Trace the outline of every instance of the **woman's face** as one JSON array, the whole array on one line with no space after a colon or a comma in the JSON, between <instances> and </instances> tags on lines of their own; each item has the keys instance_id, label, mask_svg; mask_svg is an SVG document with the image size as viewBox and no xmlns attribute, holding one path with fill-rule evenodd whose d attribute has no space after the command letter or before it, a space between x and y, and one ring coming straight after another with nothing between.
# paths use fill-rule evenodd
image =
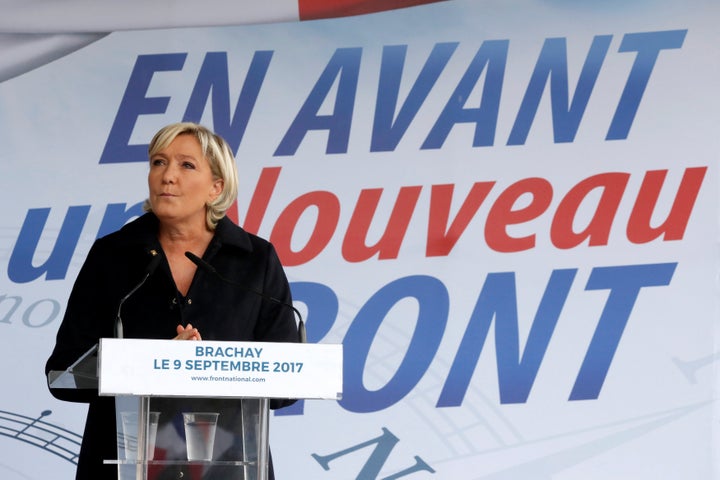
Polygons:
<instances>
[{"instance_id":1,"label":"woman's face","mask_svg":"<svg viewBox=\"0 0 720 480\"><path fill-rule=\"evenodd\" d=\"M213 178L209 163L203 155L199 142L193 135L183 134L178 136L164 149L151 156L148 178L150 204L155 215L164 223L195 225L205 229L206 205L212 201L222 192L223 180Z\"/></svg>"}]
</instances>

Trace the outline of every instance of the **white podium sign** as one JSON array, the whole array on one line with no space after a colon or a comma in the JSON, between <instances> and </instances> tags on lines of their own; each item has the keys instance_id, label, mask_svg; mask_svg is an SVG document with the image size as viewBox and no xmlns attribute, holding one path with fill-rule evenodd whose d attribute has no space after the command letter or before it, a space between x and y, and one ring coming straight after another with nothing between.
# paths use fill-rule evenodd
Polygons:
<instances>
[{"instance_id":1,"label":"white podium sign","mask_svg":"<svg viewBox=\"0 0 720 480\"><path fill-rule=\"evenodd\" d=\"M99 395L111 395L252 398L340 399L342 391L342 345L256 342L155 340L151 339L115 339L105 338L100 340L99 361Z\"/></svg>"}]
</instances>

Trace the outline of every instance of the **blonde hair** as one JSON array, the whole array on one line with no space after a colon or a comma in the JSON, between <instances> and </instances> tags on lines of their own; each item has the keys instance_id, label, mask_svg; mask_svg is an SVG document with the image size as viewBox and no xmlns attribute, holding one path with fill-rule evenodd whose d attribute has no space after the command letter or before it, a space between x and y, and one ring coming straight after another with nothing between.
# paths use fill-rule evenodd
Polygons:
<instances>
[{"instance_id":1,"label":"blonde hair","mask_svg":"<svg viewBox=\"0 0 720 480\"><path fill-rule=\"evenodd\" d=\"M178 135L192 135L198 140L203 154L209 164L214 179L222 179L224 186L219 196L206 206L206 223L209 230L214 230L219 220L224 217L227 210L237 199L238 189L238 174L234 156L228 144L223 138L201 125L188 122L181 122L168 125L159 130L155 135L149 145L148 151L149 157L151 157L168 146ZM144 212L152 212L152 207L147 198L143 205Z\"/></svg>"}]
</instances>

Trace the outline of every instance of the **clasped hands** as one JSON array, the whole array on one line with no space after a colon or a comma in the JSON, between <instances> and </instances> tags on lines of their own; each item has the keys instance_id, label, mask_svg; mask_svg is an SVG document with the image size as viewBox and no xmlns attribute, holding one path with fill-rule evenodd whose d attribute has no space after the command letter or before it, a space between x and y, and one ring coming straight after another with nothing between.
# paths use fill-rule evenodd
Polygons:
<instances>
[{"instance_id":1,"label":"clasped hands","mask_svg":"<svg viewBox=\"0 0 720 480\"><path fill-rule=\"evenodd\" d=\"M189 322L186 326L178 325L176 328L177 335L173 340L203 340L198 329L193 327Z\"/></svg>"}]
</instances>

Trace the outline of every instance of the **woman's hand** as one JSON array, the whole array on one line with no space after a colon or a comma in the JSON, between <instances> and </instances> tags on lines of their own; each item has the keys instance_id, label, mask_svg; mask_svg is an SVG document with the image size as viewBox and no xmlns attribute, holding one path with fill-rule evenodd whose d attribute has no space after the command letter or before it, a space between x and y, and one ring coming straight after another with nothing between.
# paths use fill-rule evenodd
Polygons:
<instances>
[{"instance_id":1,"label":"woman's hand","mask_svg":"<svg viewBox=\"0 0 720 480\"><path fill-rule=\"evenodd\" d=\"M177 335L173 340L203 340L197 328L194 328L192 325L188 323L187 326L178 325L176 328Z\"/></svg>"}]
</instances>

